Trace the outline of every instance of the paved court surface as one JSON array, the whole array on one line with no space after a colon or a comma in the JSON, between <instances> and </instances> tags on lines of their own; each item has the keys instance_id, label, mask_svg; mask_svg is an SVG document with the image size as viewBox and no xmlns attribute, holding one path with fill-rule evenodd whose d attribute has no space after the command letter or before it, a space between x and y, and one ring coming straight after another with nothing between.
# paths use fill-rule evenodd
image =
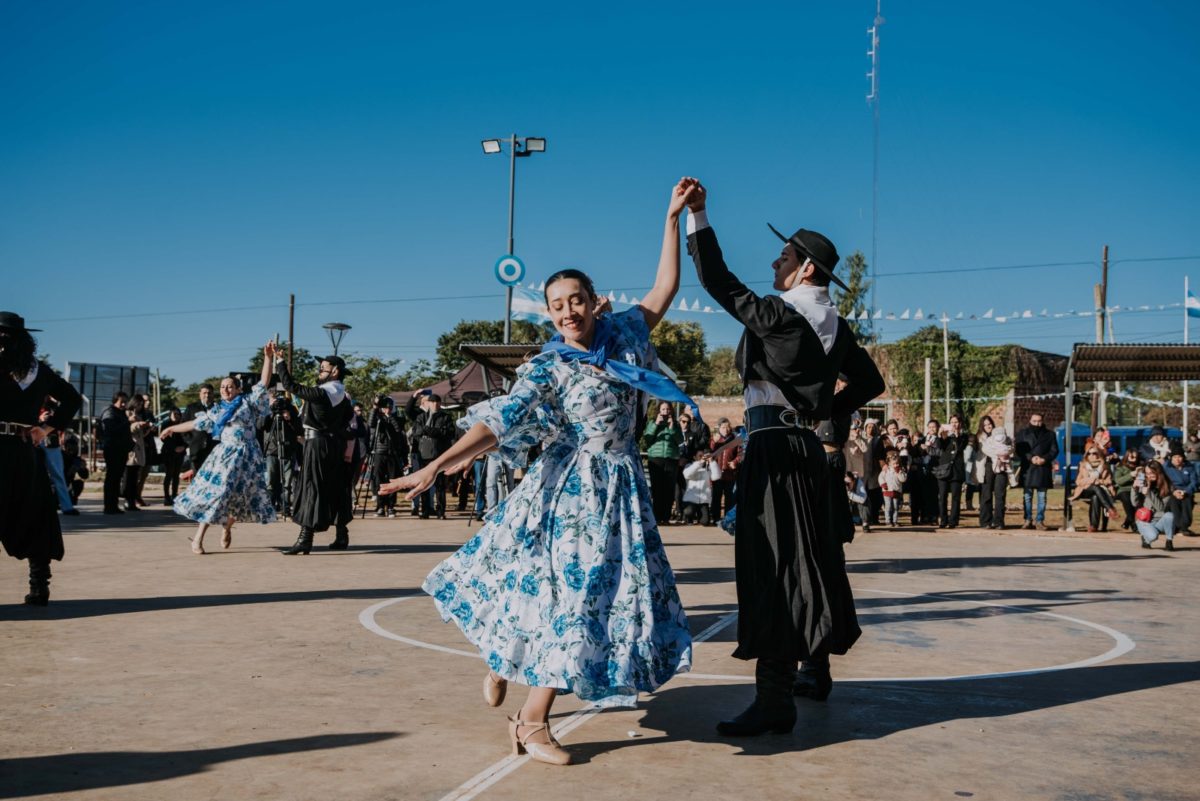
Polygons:
<instances>
[{"instance_id":1,"label":"paved court surface","mask_svg":"<svg viewBox=\"0 0 1200 801\"><path fill-rule=\"evenodd\" d=\"M453 626L443 624L418 588L428 569L469 537L467 521L370 520L353 525L351 550L284 558L273 550L294 540L295 528L286 523L235 529L234 549L196 558L187 549L191 528L162 508L120 518L116 529L87 502L84 516L68 521L67 560L55 568L50 609L24 608L24 563L0 559L0 799L31 797L86 799L590 799L1062 799L1200 799L1196 737L1200 727L1200 613L1197 609L1200 540L1182 539L1176 553L1140 550L1131 535L1079 536L910 531L865 534L847 550L865 636L849 657L834 660L836 687L827 705L801 701L795 733L734 742L715 737L712 723L741 709L752 697L751 665L730 658L734 604L731 539L715 528L671 527L663 532L697 642L693 674L676 678L634 710L586 712L569 696L555 708L560 738L582 764L559 769L509 757L504 715L520 707L519 687L499 711L483 705L480 687L485 670Z\"/></svg>"}]
</instances>

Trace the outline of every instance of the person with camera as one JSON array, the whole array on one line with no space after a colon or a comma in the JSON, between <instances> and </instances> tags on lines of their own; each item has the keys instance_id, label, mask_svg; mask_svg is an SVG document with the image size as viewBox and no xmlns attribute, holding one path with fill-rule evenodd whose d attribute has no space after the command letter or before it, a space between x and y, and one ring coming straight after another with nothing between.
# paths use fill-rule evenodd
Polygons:
<instances>
[{"instance_id":1,"label":"person with camera","mask_svg":"<svg viewBox=\"0 0 1200 801\"><path fill-rule=\"evenodd\" d=\"M43 447L38 447L52 432L66 430L82 404L81 395L45 363L36 359L37 343L20 315L0 310L0 543L8 555L19 560L28 560L29 593L24 597L24 603L33 606L48 606L51 560L62 560L65 548ZM58 402L49 416L39 421L40 411L47 406L49 397Z\"/></svg>"},{"instance_id":2,"label":"person with camera","mask_svg":"<svg viewBox=\"0 0 1200 801\"><path fill-rule=\"evenodd\" d=\"M949 419L949 425L947 430L939 434L938 441L940 450L937 463L933 470L938 486L938 528L956 528L960 521L960 510L962 487L966 476L965 453L970 437L963 429L963 418L955 412Z\"/></svg>"},{"instance_id":3,"label":"person with camera","mask_svg":"<svg viewBox=\"0 0 1200 801\"><path fill-rule=\"evenodd\" d=\"M1136 508L1135 517L1136 527L1142 539L1141 548L1149 549L1161 533L1166 537L1166 550L1174 551L1175 516L1169 507L1174 489L1160 461L1150 459L1136 476L1133 485L1132 498Z\"/></svg>"},{"instance_id":4,"label":"person with camera","mask_svg":"<svg viewBox=\"0 0 1200 801\"><path fill-rule=\"evenodd\" d=\"M222 549L229 549L232 543L232 527L235 522L255 522L266 524L275 521L276 515L267 487L265 462L257 437L260 422L270 413L266 391L271 379L276 344L269 340L265 347L261 379L248 394L243 394L238 378L231 375L222 380L219 387L220 399L210 410L190 420L165 427L159 436L165 443L172 435L199 432L210 437L217 445L173 505L174 512L198 523L197 533L191 542L192 553L204 555L203 538L210 524L223 523Z\"/></svg>"},{"instance_id":5,"label":"person with camera","mask_svg":"<svg viewBox=\"0 0 1200 801\"><path fill-rule=\"evenodd\" d=\"M278 514L288 518L291 514L295 474L303 440L303 429L300 422L300 413L286 395L278 395L271 400L269 417L265 420L263 429L269 491L273 507Z\"/></svg>"},{"instance_id":6,"label":"person with camera","mask_svg":"<svg viewBox=\"0 0 1200 801\"><path fill-rule=\"evenodd\" d=\"M1176 530L1191 537L1190 527L1192 522L1194 497L1197 487L1197 475L1193 466L1186 460L1184 451L1180 443L1173 443L1168 460L1164 465L1164 471L1173 488L1170 509L1174 514Z\"/></svg>"},{"instance_id":7,"label":"person with camera","mask_svg":"<svg viewBox=\"0 0 1200 801\"><path fill-rule=\"evenodd\" d=\"M386 395L380 395L375 400L369 421L371 446L370 463L370 490L376 497L375 516L395 518L396 494L379 495L379 486L403 474L403 466L408 462L409 449L403 421L395 412L393 399Z\"/></svg>"},{"instance_id":8,"label":"person with camera","mask_svg":"<svg viewBox=\"0 0 1200 801\"><path fill-rule=\"evenodd\" d=\"M453 441L455 430L454 422L449 413L441 410L441 397L430 389L423 389L411 396L406 406L406 416L411 422L411 432L413 447L411 453L412 469L415 473L434 461L449 449ZM428 519L431 513L444 520L446 511L445 500L446 494L445 475L439 474L429 488L417 496L414 508L422 519Z\"/></svg>"},{"instance_id":9,"label":"person with camera","mask_svg":"<svg viewBox=\"0 0 1200 801\"><path fill-rule=\"evenodd\" d=\"M679 468L680 449L682 433L670 402L658 402L656 418L647 422L643 434L643 441L646 448L653 512L660 526L670 523L672 508L674 504L676 479Z\"/></svg>"}]
</instances>

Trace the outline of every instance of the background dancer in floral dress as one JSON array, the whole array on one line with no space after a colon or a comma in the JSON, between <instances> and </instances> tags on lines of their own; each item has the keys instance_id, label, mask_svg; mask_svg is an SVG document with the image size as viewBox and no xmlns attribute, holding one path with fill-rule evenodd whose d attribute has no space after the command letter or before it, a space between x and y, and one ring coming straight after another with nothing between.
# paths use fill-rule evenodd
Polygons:
<instances>
[{"instance_id":1,"label":"background dancer in floral dress","mask_svg":"<svg viewBox=\"0 0 1200 801\"><path fill-rule=\"evenodd\" d=\"M609 705L633 705L638 691L651 691L691 664L691 637L657 527L637 447L636 412L641 391L662 399L692 403L671 381L657 372L649 335L671 304L679 283L679 216L696 181L685 177L672 191L655 285L638 306L620 314L596 314L604 305L587 275L566 269L548 278L544 292L558 336L518 372L510 394L474 405L462 423L468 430L453 447L417 472L384 485L381 491L411 490L410 499L429 487L439 472L466 469L477 454L498 446L501 458L517 467L524 464L528 448L540 442L544 451L514 492L494 510L480 532L433 570L423 584L445 620L453 619L489 663L483 694L492 707L502 703L509 679L531 687L521 711L509 719L513 750L550 764L569 764L570 757L549 734L548 715L557 691L572 691L585 701Z\"/></svg>"},{"instance_id":2,"label":"background dancer in floral dress","mask_svg":"<svg viewBox=\"0 0 1200 801\"><path fill-rule=\"evenodd\" d=\"M159 435L165 442L171 435L197 431L211 436L217 443L184 492L177 497L173 507L176 512L199 523L192 545L192 552L204 555L203 538L210 524L224 522L222 549L231 547L231 530L235 521L269 523L277 518L266 483L266 464L256 437L257 425L270 414L266 388L271 378L276 345L269 341L264 349L264 360L260 382L246 395L240 394L236 379L226 377L220 384L220 401L191 420L166 427Z\"/></svg>"}]
</instances>

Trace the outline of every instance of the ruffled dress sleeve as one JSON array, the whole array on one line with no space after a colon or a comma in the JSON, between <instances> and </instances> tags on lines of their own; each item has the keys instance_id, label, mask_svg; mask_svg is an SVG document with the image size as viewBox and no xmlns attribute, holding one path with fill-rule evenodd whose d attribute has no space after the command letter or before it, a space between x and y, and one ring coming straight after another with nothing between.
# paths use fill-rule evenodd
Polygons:
<instances>
[{"instance_id":1,"label":"ruffled dress sleeve","mask_svg":"<svg viewBox=\"0 0 1200 801\"><path fill-rule=\"evenodd\" d=\"M517 377L508 394L481 402L471 407L457 425L464 431L481 422L497 437L499 454L504 463L512 467L523 467L527 465L529 448L556 436L557 428L556 388L557 384L554 367L559 358L552 353L540 354L517 370Z\"/></svg>"},{"instance_id":2,"label":"ruffled dress sleeve","mask_svg":"<svg viewBox=\"0 0 1200 801\"><path fill-rule=\"evenodd\" d=\"M259 382L254 385L249 395L244 402L252 412L255 423L257 423L269 416L270 410L270 404L266 386Z\"/></svg>"},{"instance_id":3,"label":"ruffled dress sleeve","mask_svg":"<svg viewBox=\"0 0 1200 801\"><path fill-rule=\"evenodd\" d=\"M636 305L629 309L611 316L612 321L619 331L622 345L622 352L617 357L647 369L658 371L658 359L654 348L650 342L650 330L645 321L641 307Z\"/></svg>"},{"instance_id":4,"label":"ruffled dress sleeve","mask_svg":"<svg viewBox=\"0 0 1200 801\"><path fill-rule=\"evenodd\" d=\"M197 414L194 420L194 429L207 435L211 436L214 430L216 421L219 419L220 409L219 404L214 404L210 409Z\"/></svg>"}]
</instances>

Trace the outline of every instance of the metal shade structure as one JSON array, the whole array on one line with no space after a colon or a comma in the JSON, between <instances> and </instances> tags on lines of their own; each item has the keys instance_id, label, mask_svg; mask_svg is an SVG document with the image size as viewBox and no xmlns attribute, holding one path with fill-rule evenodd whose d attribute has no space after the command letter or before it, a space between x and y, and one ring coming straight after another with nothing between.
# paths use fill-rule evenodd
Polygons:
<instances>
[{"instance_id":1,"label":"metal shade structure","mask_svg":"<svg viewBox=\"0 0 1200 801\"><path fill-rule=\"evenodd\" d=\"M514 380L517 369L541 350L541 345L527 344L502 344L464 343L459 345L459 351L472 361L479 364L486 372L500 376L507 380Z\"/></svg>"},{"instance_id":2,"label":"metal shade structure","mask_svg":"<svg viewBox=\"0 0 1200 801\"><path fill-rule=\"evenodd\" d=\"M1153 381L1170 382L1200 380L1200 345L1160 344L1080 344L1073 347L1064 379L1065 405L1064 430L1069 432L1074 419L1073 410L1076 383L1108 382L1125 381L1130 382ZM1065 530L1074 530L1071 515L1070 495L1072 486L1071 471L1071 437L1066 435L1060 456L1063 460L1064 526Z\"/></svg>"}]
</instances>

